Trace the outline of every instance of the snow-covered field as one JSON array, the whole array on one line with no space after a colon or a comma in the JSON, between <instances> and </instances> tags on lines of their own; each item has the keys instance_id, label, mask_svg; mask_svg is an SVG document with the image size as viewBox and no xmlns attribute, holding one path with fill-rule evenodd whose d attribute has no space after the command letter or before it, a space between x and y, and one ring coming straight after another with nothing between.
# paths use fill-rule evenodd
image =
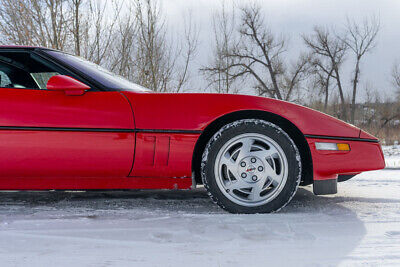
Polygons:
<instances>
[{"instance_id":1,"label":"snow-covered field","mask_svg":"<svg viewBox=\"0 0 400 267\"><path fill-rule=\"evenodd\" d=\"M309 266L400 265L400 170L388 169L362 174L339 185L339 194L332 196L314 196L311 187L300 188L293 201L278 214L234 215L226 213L212 203L203 190L187 191L90 192L86 193L51 192L45 193L0 193L0 266L191 266Z\"/></svg>"},{"instance_id":2,"label":"snow-covered field","mask_svg":"<svg viewBox=\"0 0 400 267\"><path fill-rule=\"evenodd\" d=\"M384 145L383 150L385 157L386 168L396 168L400 169L400 145L395 145L397 146L385 146Z\"/></svg>"}]
</instances>

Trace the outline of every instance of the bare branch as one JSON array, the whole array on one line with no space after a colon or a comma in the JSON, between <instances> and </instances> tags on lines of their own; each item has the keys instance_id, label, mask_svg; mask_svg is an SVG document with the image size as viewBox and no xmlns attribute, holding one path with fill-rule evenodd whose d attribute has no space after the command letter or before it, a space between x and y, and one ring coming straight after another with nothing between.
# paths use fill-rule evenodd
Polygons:
<instances>
[{"instance_id":1,"label":"bare branch","mask_svg":"<svg viewBox=\"0 0 400 267\"><path fill-rule=\"evenodd\" d=\"M379 32L380 26L379 20L374 17L369 18L365 18L361 25L354 21L347 18L347 23L346 27L347 35L345 38L342 38L343 41L353 53L355 58L354 69L352 84L352 94L350 118L350 122L354 124L356 103L357 91L357 87L359 83L359 78L361 73L360 64L361 60L364 55L372 50L376 45L376 39Z\"/></svg>"},{"instance_id":2,"label":"bare branch","mask_svg":"<svg viewBox=\"0 0 400 267\"><path fill-rule=\"evenodd\" d=\"M321 71L328 75L323 79L328 80L332 77L335 79L341 103L341 112L340 117L345 120L347 116L346 100L345 102L344 90L340 74L340 69L345 58L347 46L337 34L333 34L328 28L314 27L314 32L311 36L303 35L304 42L309 49L314 58L313 60L313 64L316 71ZM325 92L329 92L327 86Z\"/></svg>"}]
</instances>

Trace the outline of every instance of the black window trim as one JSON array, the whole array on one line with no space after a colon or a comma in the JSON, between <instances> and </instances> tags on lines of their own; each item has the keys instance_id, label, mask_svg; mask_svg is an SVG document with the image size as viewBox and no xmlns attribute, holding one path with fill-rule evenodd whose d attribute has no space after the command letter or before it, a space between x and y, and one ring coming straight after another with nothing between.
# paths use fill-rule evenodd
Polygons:
<instances>
[{"instance_id":1,"label":"black window trim","mask_svg":"<svg viewBox=\"0 0 400 267\"><path fill-rule=\"evenodd\" d=\"M96 80L88 76L82 72L73 67L62 62L57 59L44 51L47 50L54 51L58 51L58 50L43 48L34 48L33 52L37 55L50 62L72 73L78 77L84 83L88 85L92 89L88 91L115 91L106 88L100 83Z\"/></svg>"},{"instance_id":2,"label":"black window trim","mask_svg":"<svg viewBox=\"0 0 400 267\"><path fill-rule=\"evenodd\" d=\"M57 50L41 48L34 48L32 52L36 55L49 62L67 71L72 73L80 80L91 88L89 91L106 91L102 85L98 82L80 71L58 60L54 57L43 51L46 50L50 50L57 51Z\"/></svg>"},{"instance_id":3,"label":"black window trim","mask_svg":"<svg viewBox=\"0 0 400 267\"><path fill-rule=\"evenodd\" d=\"M0 57L0 63L11 66L12 67L20 70L26 72L28 72L24 67L18 66L14 64L1 59ZM30 52L25 50L25 51L21 49L14 49L14 51L9 51L13 49L1 49L0 51L2 52L5 50L7 51L5 52L22 53L30 53ZM10 89L27 90L40 90L42 89L34 88L20 88L4 87L0 87L2 89ZM37 82L33 80L35 83Z\"/></svg>"},{"instance_id":4,"label":"black window trim","mask_svg":"<svg viewBox=\"0 0 400 267\"><path fill-rule=\"evenodd\" d=\"M93 79L84 74L70 66L66 65L44 52L43 50L52 50L54 49L38 48L12 48L8 47L6 48L0 48L0 52L21 53L29 53L34 55L45 61L50 63L63 70L70 73L78 79L87 85L91 88L88 92L95 91L108 91L102 85ZM22 88L20 89L39 90L34 88ZM6 89L11 89L9 88L3 88Z\"/></svg>"}]
</instances>

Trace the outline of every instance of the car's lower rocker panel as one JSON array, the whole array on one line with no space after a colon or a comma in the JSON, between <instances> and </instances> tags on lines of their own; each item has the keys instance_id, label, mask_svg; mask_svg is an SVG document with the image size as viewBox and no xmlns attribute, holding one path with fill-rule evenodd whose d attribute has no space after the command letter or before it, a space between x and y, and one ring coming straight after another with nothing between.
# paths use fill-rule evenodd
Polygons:
<instances>
[{"instance_id":1,"label":"car's lower rocker panel","mask_svg":"<svg viewBox=\"0 0 400 267\"><path fill-rule=\"evenodd\" d=\"M93 178L86 177L76 178L15 178L11 179L3 177L5 178L0 178L0 190L103 190L110 189L108 190L131 189L190 189L192 182L191 177L179 178L164 178L140 177L100 178L97 177Z\"/></svg>"}]
</instances>

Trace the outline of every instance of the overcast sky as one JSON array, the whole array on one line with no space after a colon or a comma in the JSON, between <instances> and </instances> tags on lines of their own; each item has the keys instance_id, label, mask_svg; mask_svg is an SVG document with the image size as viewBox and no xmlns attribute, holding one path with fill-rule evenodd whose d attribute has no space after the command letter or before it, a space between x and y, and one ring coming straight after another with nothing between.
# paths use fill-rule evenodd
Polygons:
<instances>
[{"instance_id":1,"label":"overcast sky","mask_svg":"<svg viewBox=\"0 0 400 267\"><path fill-rule=\"evenodd\" d=\"M391 69L394 62L400 59L400 0L266 0L258 2L262 7L268 23L273 32L286 34L290 39L288 56L294 58L304 47L301 42L300 33L311 33L314 25L343 27L347 17L361 21L366 16L378 16L381 24L381 29L378 39L378 45L373 51L365 57L362 66L362 72L361 83L363 87L368 83L378 90L388 95L392 94L393 90L390 80ZM197 58L196 67L206 64L210 58L212 42L211 21L212 14L220 8L222 0L161 0L162 8L170 26L177 27L182 24L182 18L187 10L192 10L192 17L201 27L200 35L199 55ZM350 76L345 76L347 88L349 88ZM237 0L238 5L251 1ZM351 70L347 66L344 72L348 74ZM346 62L351 63L350 56Z\"/></svg>"}]
</instances>

